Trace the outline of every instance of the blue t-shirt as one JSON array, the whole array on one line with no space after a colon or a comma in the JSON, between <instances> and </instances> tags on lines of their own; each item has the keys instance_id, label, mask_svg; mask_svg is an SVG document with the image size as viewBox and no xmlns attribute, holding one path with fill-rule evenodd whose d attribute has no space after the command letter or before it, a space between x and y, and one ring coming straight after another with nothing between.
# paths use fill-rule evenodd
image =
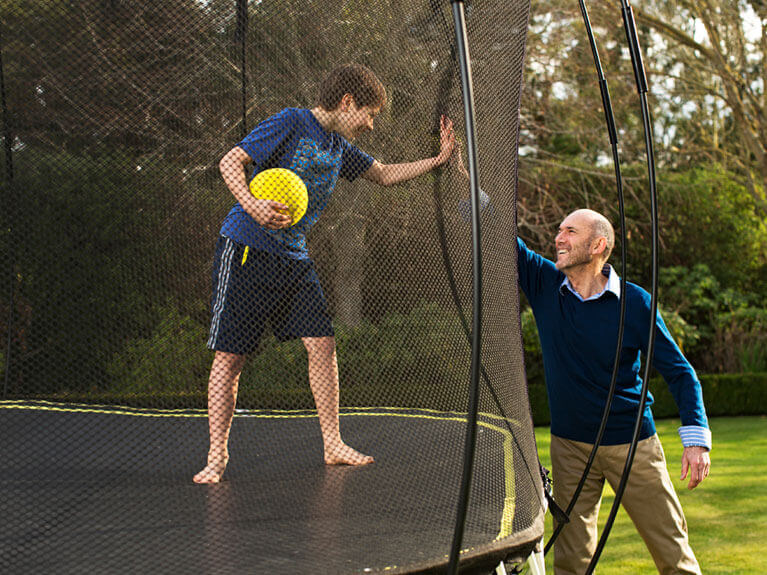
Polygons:
<instances>
[{"instance_id":1,"label":"blue t-shirt","mask_svg":"<svg viewBox=\"0 0 767 575\"><path fill-rule=\"evenodd\" d=\"M607 290L598 298L583 301L562 284L566 276L556 268L554 263L529 249L522 240L518 239L518 264L520 285L532 308L538 329L542 350L551 417L551 433L572 440L593 444L598 431L611 379L617 342L621 302L616 294ZM626 282L626 311L623 340L615 394L602 444L630 443L641 393L642 379L640 373L642 356L646 355L650 322L650 294L634 283ZM656 337L652 364L664 378L677 404L683 426L707 427L707 419L703 403L701 386L695 372L672 338L661 316L654 318ZM648 395L639 439L644 439L656 433L651 410L652 396Z\"/></svg>"},{"instance_id":2,"label":"blue t-shirt","mask_svg":"<svg viewBox=\"0 0 767 575\"><path fill-rule=\"evenodd\" d=\"M238 144L253 160L254 176L264 170L272 168L287 168L299 175L307 187L308 205L306 213L298 223L286 229L270 230L263 228L237 202L224 220L220 234L242 244L261 250L297 259L308 259L306 235L319 218L333 191L338 178L342 177L351 181L366 171L373 164L373 158L360 150L337 133L326 131L308 109L287 108L263 121Z\"/></svg>"}]
</instances>

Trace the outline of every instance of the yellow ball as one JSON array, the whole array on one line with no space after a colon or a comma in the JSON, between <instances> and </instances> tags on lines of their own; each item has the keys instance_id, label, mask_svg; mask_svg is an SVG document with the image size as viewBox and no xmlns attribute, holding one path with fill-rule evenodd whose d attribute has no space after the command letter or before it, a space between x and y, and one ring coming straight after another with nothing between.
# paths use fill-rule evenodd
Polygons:
<instances>
[{"instance_id":1,"label":"yellow ball","mask_svg":"<svg viewBox=\"0 0 767 575\"><path fill-rule=\"evenodd\" d=\"M274 168L265 170L257 174L250 182L249 189L256 198L272 200L279 202L288 206L289 213L292 219L292 225L298 223L305 213L308 205L308 195L306 186L300 177L293 171L282 168Z\"/></svg>"}]
</instances>

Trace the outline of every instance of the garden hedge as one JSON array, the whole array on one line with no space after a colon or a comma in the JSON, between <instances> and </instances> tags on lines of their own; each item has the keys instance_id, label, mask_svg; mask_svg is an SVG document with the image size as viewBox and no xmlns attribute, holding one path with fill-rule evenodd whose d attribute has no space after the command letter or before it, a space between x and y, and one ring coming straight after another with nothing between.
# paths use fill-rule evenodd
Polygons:
<instances>
[{"instance_id":1,"label":"garden hedge","mask_svg":"<svg viewBox=\"0 0 767 575\"><path fill-rule=\"evenodd\" d=\"M709 416L767 415L767 373L745 373L741 374L706 374L700 375L706 409ZM123 393L107 392L84 394L36 395L16 399L41 399L138 407L191 408L205 409L206 403L206 392L201 389L191 392L147 393ZM344 386L342 381L342 397L344 404L362 406L373 404L387 406L409 407L407 399L412 400L412 404L435 409L464 411L467 398L464 394L456 394L455 404L429 405L428 398L432 395L425 386L410 386L404 402L391 403L391 388L375 389L371 386L353 385ZM249 409L311 409L315 406L307 383L295 388L282 389L249 387L241 390L238 407ZM659 377L651 379L650 390L654 397L653 414L657 419L678 417L677 407L664 381ZM534 383L528 386L534 425L548 425L550 421L546 390L543 384Z\"/></svg>"},{"instance_id":2,"label":"garden hedge","mask_svg":"<svg viewBox=\"0 0 767 575\"><path fill-rule=\"evenodd\" d=\"M767 373L745 373L741 374L700 374L705 406L709 417L718 416L759 415L767 414ZM656 419L679 417L677 407L667 386L662 378L656 377L650 380L650 390L654 398L652 409ZM532 383L529 387L530 399L535 425L548 425L550 422L545 385Z\"/></svg>"}]
</instances>

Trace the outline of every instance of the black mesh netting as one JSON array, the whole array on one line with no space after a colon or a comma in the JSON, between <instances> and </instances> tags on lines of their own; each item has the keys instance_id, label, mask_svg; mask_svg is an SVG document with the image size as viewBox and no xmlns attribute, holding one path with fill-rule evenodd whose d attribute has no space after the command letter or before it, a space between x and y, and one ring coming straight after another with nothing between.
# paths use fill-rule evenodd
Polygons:
<instances>
[{"instance_id":1,"label":"black mesh netting","mask_svg":"<svg viewBox=\"0 0 767 575\"><path fill-rule=\"evenodd\" d=\"M4 0L0 9L3 285L0 294L2 397L0 408L0 571L6 573L347 573L445 570L452 542L461 481L470 384L473 261L468 181L457 155L466 153L463 105L450 2L433 0L322 1L168 0L161 2ZM478 163L482 188L491 196L481 215L483 313L477 444L461 556L466 571L527 553L543 532L543 502L525 381L519 320L515 240L518 113L529 2L474 0L465 7L476 105ZM294 227L278 205L249 194L247 181L269 167L291 169L308 187L308 212ZM328 89L328 74L351 61L375 72L365 90L348 78ZM301 235L328 203L308 237L308 260ZM228 215L238 197L245 211Z\"/></svg>"}]
</instances>

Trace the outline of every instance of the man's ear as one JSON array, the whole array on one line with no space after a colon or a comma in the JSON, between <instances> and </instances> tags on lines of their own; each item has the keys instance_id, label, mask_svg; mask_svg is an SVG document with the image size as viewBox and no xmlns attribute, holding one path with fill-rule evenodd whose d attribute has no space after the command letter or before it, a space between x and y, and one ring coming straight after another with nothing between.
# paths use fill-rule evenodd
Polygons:
<instances>
[{"instance_id":1,"label":"man's ear","mask_svg":"<svg viewBox=\"0 0 767 575\"><path fill-rule=\"evenodd\" d=\"M605 237L599 237L596 241L592 246L592 254L599 255L603 254L606 249L607 245L607 241Z\"/></svg>"}]
</instances>

